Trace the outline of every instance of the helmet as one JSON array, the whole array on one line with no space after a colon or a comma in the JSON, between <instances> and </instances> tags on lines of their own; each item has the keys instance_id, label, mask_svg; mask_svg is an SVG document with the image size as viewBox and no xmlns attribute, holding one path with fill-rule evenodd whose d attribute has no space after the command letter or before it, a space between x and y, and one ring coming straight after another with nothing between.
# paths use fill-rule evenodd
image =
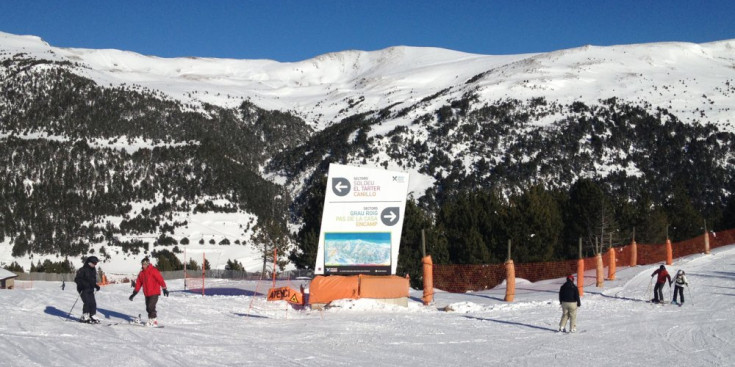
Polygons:
<instances>
[{"instance_id":1,"label":"helmet","mask_svg":"<svg viewBox=\"0 0 735 367\"><path fill-rule=\"evenodd\" d=\"M90 263L97 264L99 260L98 259L96 256L91 256L86 259L85 263Z\"/></svg>"},{"instance_id":2,"label":"helmet","mask_svg":"<svg viewBox=\"0 0 735 367\"><path fill-rule=\"evenodd\" d=\"M665 270L665 266L663 264L661 265L660 266L660 270Z\"/></svg>"}]
</instances>

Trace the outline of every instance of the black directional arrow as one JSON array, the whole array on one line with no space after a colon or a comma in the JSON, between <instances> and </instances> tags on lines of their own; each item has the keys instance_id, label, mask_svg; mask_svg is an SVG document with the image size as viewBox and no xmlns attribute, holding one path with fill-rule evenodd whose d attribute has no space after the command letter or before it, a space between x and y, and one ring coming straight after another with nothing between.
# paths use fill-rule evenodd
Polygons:
<instances>
[{"instance_id":1,"label":"black directional arrow","mask_svg":"<svg viewBox=\"0 0 735 367\"><path fill-rule=\"evenodd\" d=\"M349 180L345 178L341 177L332 177L332 190L335 195L340 196L345 196L349 193L351 189L351 185Z\"/></svg>"},{"instance_id":2,"label":"black directional arrow","mask_svg":"<svg viewBox=\"0 0 735 367\"><path fill-rule=\"evenodd\" d=\"M392 226L398 223L400 216L400 212L398 207L386 207L381 213L380 218L383 224L387 226Z\"/></svg>"}]
</instances>

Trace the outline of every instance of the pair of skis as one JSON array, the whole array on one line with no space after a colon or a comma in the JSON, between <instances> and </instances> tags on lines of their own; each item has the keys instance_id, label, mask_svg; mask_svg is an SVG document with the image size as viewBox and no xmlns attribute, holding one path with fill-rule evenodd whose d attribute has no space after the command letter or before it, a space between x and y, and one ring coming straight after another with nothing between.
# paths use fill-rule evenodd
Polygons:
<instances>
[{"instance_id":1,"label":"pair of skis","mask_svg":"<svg viewBox=\"0 0 735 367\"><path fill-rule=\"evenodd\" d=\"M163 325L149 325L141 320L141 316L139 313L138 317L133 319L126 322L112 322L108 323L96 322L90 322L84 321L80 319L79 322L89 324L101 324L105 326L129 325L135 326L155 328L163 328Z\"/></svg>"}]
</instances>

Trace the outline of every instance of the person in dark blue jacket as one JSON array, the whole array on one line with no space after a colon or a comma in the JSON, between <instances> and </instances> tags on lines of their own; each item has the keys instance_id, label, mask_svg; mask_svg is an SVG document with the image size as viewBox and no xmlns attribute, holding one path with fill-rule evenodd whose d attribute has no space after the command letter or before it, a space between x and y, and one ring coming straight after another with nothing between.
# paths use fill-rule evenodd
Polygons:
<instances>
[{"instance_id":1,"label":"person in dark blue jacket","mask_svg":"<svg viewBox=\"0 0 735 367\"><path fill-rule=\"evenodd\" d=\"M74 280L77 285L77 290L83 302L83 314L80 320L81 322L90 323L99 323L100 321L93 316L96 314L96 302L94 292L100 290L100 288L97 284L97 275L96 266L98 262L98 258L94 256L90 256L85 260L85 264L77 272Z\"/></svg>"},{"instance_id":2,"label":"person in dark blue jacket","mask_svg":"<svg viewBox=\"0 0 735 367\"><path fill-rule=\"evenodd\" d=\"M574 283L574 279L573 275L568 275L565 283L561 287L559 293L559 299L562 309L562 316L559 325L559 332L566 332L566 325L568 319L570 322L570 332L576 332L576 318L577 308L581 306L579 291L577 287Z\"/></svg>"}]
</instances>

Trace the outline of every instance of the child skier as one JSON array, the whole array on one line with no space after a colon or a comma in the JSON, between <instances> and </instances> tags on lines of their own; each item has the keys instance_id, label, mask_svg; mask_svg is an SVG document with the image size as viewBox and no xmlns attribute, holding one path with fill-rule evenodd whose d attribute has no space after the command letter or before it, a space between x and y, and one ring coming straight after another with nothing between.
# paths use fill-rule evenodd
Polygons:
<instances>
[{"instance_id":1,"label":"child skier","mask_svg":"<svg viewBox=\"0 0 735 367\"><path fill-rule=\"evenodd\" d=\"M96 282L97 273L95 268L98 262L98 258L94 256L90 256L85 260L85 264L77 272L74 280L77 286L77 290L83 302L83 315L79 321L87 323L100 323L100 321L94 317L96 313L96 302L94 292L100 290L100 286Z\"/></svg>"},{"instance_id":2,"label":"child skier","mask_svg":"<svg viewBox=\"0 0 735 367\"><path fill-rule=\"evenodd\" d=\"M675 285L673 299L672 303L677 304L680 306L684 304L684 294L683 287L686 285L688 288L688 282L685 276L685 272L683 270L679 270L676 275L674 281ZM677 301L677 291L679 295L681 301L679 304Z\"/></svg>"}]
</instances>

